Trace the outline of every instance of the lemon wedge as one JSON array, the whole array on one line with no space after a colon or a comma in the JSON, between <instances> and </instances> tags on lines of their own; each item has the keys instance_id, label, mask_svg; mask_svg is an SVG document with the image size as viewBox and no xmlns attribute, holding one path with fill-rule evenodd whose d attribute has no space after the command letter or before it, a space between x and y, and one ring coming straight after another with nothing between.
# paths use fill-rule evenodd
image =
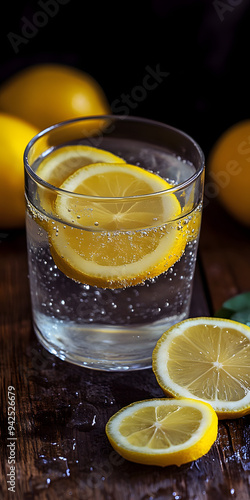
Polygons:
<instances>
[{"instance_id":1,"label":"lemon wedge","mask_svg":"<svg viewBox=\"0 0 250 500\"><path fill-rule=\"evenodd\" d=\"M157 343L152 356L153 362L152 366L158 383L166 394L176 397L194 398L205 401L212 405L219 418L234 418L242 416L250 412L250 327L232 320L205 317L185 320L174 326L164 333Z\"/></svg>"},{"instance_id":2,"label":"lemon wedge","mask_svg":"<svg viewBox=\"0 0 250 500\"><path fill-rule=\"evenodd\" d=\"M69 277L86 284L107 288L121 288L141 283L147 279L158 276L179 260L184 251L187 242L186 229L182 228L178 219L181 215L181 205L173 192L166 193L172 186L162 178L137 166L121 163L95 163L79 169L71 175L61 184L60 189L69 193L58 192L54 206L56 217L64 222L55 224L49 231L49 237L52 255L57 266ZM146 196L153 193L153 197Z\"/></svg>"},{"instance_id":3,"label":"lemon wedge","mask_svg":"<svg viewBox=\"0 0 250 500\"><path fill-rule=\"evenodd\" d=\"M216 440L218 429L218 418L211 405L203 402L189 399L166 399L162 398L136 402L122 409L110 418L106 426L106 434L114 450L128 460L142 464L163 466L174 465L181 465L197 459L206 454Z\"/></svg>"}]
</instances>

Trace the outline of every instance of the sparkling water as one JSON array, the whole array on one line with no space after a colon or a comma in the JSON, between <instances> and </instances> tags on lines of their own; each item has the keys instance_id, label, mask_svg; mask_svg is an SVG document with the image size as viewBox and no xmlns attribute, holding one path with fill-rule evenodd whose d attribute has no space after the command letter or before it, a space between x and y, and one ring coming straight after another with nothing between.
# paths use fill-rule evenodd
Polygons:
<instances>
[{"instance_id":1,"label":"sparkling water","mask_svg":"<svg viewBox=\"0 0 250 500\"><path fill-rule=\"evenodd\" d=\"M88 367L109 370L124 370L150 367L152 351L161 334L173 324L188 317L198 242L198 233L194 239L189 239L181 258L167 270L155 278L149 279L138 285L115 289L92 286L74 280L66 276L56 265L51 254L48 236L44 222L45 216L28 202L27 217L27 236L30 284L34 324L35 331L44 346L51 352L63 359ZM146 168L159 174L173 184L180 183L194 174L195 170L192 165L168 153L137 143L132 146L117 140L115 146L107 140L105 147L126 159L126 161ZM201 203L197 203L192 212L179 219L179 230L184 232L188 220L195 212L198 221L201 214ZM55 226L60 229L55 220Z\"/></svg>"}]
</instances>

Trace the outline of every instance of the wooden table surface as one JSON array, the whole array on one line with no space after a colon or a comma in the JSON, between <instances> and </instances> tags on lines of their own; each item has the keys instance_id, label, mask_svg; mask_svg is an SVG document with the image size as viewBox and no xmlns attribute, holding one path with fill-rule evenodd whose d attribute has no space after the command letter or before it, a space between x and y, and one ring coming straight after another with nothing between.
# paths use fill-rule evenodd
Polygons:
<instances>
[{"instance_id":1,"label":"wooden table surface","mask_svg":"<svg viewBox=\"0 0 250 500\"><path fill-rule=\"evenodd\" d=\"M0 499L41 500L63 499L87 500L245 500L250 498L250 416L234 420L220 421L217 440L207 455L196 461L179 467L173 466L165 468L145 466L125 461L113 451L105 435L104 429L108 418L120 408L134 401L149 398L163 396L151 369L129 373L107 373L88 370L64 362L47 353L39 344L32 329L25 235L24 231L1 231L0 236L0 367L1 407L0 412L1 434L1 466ZM199 251L190 316L213 315L227 298L250 289L250 231L231 220L220 208L213 199L205 203ZM8 439L8 389L11 385L14 389L16 409L15 435L12 440ZM11 456L15 463L15 493L8 490L11 470L8 461Z\"/></svg>"}]
</instances>

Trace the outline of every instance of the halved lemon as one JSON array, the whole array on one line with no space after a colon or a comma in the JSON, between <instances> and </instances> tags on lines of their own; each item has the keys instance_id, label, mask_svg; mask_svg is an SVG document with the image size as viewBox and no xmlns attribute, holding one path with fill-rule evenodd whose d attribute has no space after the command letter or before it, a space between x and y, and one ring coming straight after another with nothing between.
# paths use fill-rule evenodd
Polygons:
<instances>
[{"instance_id":1,"label":"halved lemon","mask_svg":"<svg viewBox=\"0 0 250 500\"><path fill-rule=\"evenodd\" d=\"M160 386L166 394L176 397L194 398L205 401L212 405L219 418L235 418L250 413L250 327L232 320L217 318L208 318L204 317L185 320L173 326L159 339L153 352L153 370Z\"/></svg>"},{"instance_id":2,"label":"halved lemon","mask_svg":"<svg viewBox=\"0 0 250 500\"><path fill-rule=\"evenodd\" d=\"M172 465L180 465L197 459L206 454L216 440L218 429L218 418L211 405L200 401L188 399L166 399L162 398L136 402L122 409L110 418L106 426L106 434L114 450L128 460L142 464L163 466Z\"/></svg>"},{"instance_id":3,"label":"halved lemon","mask_svg":"<svg viewBox=\"0 0 250 500\"><path fill-rule=\"evenodd\" d=\"M175 194L163 192L173 187L160 177L141 168L133 165L117 163L97 163L79 169L65 180L60 188L68 193L58 193L54 208L56 216L64 222L54 225L49 234L52 255L57 266L69 277L86 284L110 288L119 288L134 285L159 275L179 260L184 251L189 231L189 225L182 225L178 219L181 215L181 206ZM149 198L150 192L155 194Z\"/></svg>"}]
</instances>

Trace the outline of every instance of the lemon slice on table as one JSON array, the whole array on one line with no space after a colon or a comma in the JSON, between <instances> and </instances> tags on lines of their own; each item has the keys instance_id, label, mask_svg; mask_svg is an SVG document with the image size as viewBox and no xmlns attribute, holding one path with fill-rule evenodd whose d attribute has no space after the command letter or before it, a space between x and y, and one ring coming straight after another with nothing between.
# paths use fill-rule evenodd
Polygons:
<instances>
[{"instance_id":1,"label":"lemon slice on table","mask_svg":"<svg viewBox=\"0 0 250 500\"><path fill-rule=\"evenodd\" d=\"M181 465L199 458L207 453L216 439L218 430L218 417L210 404L190 399L166 399L162 398L136 402L122 409L110 418L106 426L106 434L114 450L128 460L142 464L163 466L172 465Z\"/></svg>"},{"instance_id":2,"label":"lemon slice on table","mask_svg":"<svg viewBox=\"0 0 250 500\"><path fill-rule=\"evenodd\" d=\"M210 403L220 418L234 418L242 416L250 412L250 328L243 324L230 320L217 318L208 318L204 317L185 320L174 326L164 333L157 343L153 353L153 370L160 386L166 394L176 397L196 398Z\"/></svg>"},{"instance_id":3,"label":"lemon slice on table","mask_svg":"<svg viewBox=\"0 0 250 500\"><path fill-rule=\"evenodd\" d=\"M57 266L69 277L86 284L110 288L119 288L134 285L159 275L180 259L186 244L186 230L181 230L177 220L181 213L181 206L174 193L157 194L149 200L145 195L166 190L173 187L159 176L134 165L113 163L96 163L80 169L66 179L60 188L73 194L67 196L63 193L58 194L55 203L55 214L65 222L51 229L49 235L52 255ZM86 195L77 198L74 193Z\"/></svg>"},{"instance_id":4,"label":"lemon slice on table","mask_svg":"<svg viewBox=\"0 0 250 500\"><path fill-rule=\"evenodd\" d=\"M78 145L63 146L51 152L48 156L43 159L36 172L39 177L54 187L58 187L73 173L80 168L90 164L98 162L119 163L125 163L125 160L110 152L98 148L77 144ZM53 205L56 195L55 193L46 191L42 188L39 191L39 195L41 206L49 213L53 211Z\"/></svg>"}]
</instances>

